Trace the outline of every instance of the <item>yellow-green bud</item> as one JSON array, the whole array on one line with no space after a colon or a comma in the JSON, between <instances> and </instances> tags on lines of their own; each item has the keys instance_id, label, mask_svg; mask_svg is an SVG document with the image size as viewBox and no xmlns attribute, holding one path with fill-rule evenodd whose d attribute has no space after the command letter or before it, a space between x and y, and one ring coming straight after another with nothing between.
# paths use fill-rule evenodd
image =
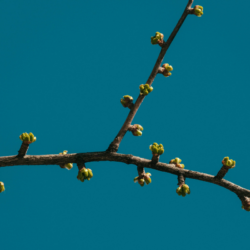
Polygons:
<instances>
[{"instance_id":1,"label":"yellow-green bud","mask_svg":"<svg viewBox=\"0 0 250 250\"><path fill-rule=\"evenodd\" d=\"M164 38L163 34L159 33L161 32L156 32L155 36L153 37L152 35L151 40L151 44L155 45L163 42L163 36Z\"/></svg>"},{"instance_id":2,"label":"yellow-green bud","mask_svg":"<svg viewBox=\"0 0 250 250\"><path fill-rule=\"evenodd\" d=\"M182 193L182 191L181 187L179 187L176 189L176 193L179 195L183 194Z\"/></svg>"},{"instance_id":3,"label":"yellow-green bud","mask_svg":"<svg viewBox=\"0 0 250 250\"><path fill-rule=\"evenodd\" d=\"M151 174L149 173L148 173L144 175L144 179L147 185L152 182L151 177L150 179Z\"/></svg>"},{"instance_id":4,"label":"yellow-green bud","mask_svg":"<svg viewBox=\"0 0 250 250\"><path fill-rule=\"evenodd\" d=\"M5 187L3 182L0 182L0 193L5 191Z\"/></svg>"},{"instance_id":5,"label":"yellow-green bud","mask_svg":"<svg viewBox=\"0 0 250 250\"><path fill-rule=\"evenodd\" d=\"M91 169L88 169L88 177L91 178L93 177L93 174Z\"/></svg>"},{"instance_id":6,"label":"yellow-green bud","mask_svg":"<svg viewBox=\"0 0 250 250\"><path fill-rule=\"evenodd\" d=\"M197 4L194 8L194 14L199 17L201 17L203 14L203 7L198 5Z\"/></svg>"},{"instance_id":7,"label":"yellow-green bud","mask_svg":"<svg viewBox=\"0 0 250 250\"><path fill-rule=\"evenodd\" d=\"M138 176L134 178L134 183L138 182L139 176Z\"/></svg>"},{"instance_id":8,"label":"yellow-green bud","mask_svg":"<svg viewBox=\"0 0 250 250\"><path fill-rule=\"evenodd\" d=\"M82 171L85 178L88 178L88 171L85 167L83 170L84 171Z\"/></svg>"},{"instance_id":9,"label":"yellow-green bud","mask_svg":"<svg viewBox=\"0 0 250 250\"><path fill-rule=\"evenodd\" d=\"M167 72L168 70L168 72L173 70L173 67L167 63L162 65L164 66L162 67L164 67Z\"/></svg>"},{"instance_id":10,"label":"yellow-green bud","mask_svg":"<svg viewBox=\"0 0 250 250\"><path fill-rule=\"evenodd\" d=\"M65 168L69 170L73 168L73 164L71 163L67 163L66 165L65 163Z\"/></svg>"},{"instance_id":11,"label":"yellow-green bud","mask_svg":"<svg viewBox=\"0 0 250 250\"><path fill-rule=\"evenodd\" d=\"M144 179L138 179L138 183L142 186L144 186L144 182L145 184Z\"/></svg>"}]
</instances>

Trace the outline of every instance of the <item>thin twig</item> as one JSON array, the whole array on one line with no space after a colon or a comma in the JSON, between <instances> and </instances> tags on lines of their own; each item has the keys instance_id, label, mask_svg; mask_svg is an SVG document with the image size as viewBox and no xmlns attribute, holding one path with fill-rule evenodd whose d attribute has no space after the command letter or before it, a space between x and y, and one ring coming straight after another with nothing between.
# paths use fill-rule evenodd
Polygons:
<instances>
[{"instance_id":1,"label":"thin twig","mask_svg":"<svg viewBox=\"0 0 250 250\"><path fill-rule=\"evenodd\" d=\"M193 2L193 0L189 0L187 5L181 17L173 31L169 37L166 43L163 44L160 53L153 69L146 83L150 85L151 86L158 72L160 66L166 53L172 42L186 18L190 11L191 6ZM107 150L109 152L117 152L120 144L130 125L143 100L145 96L141 95L139 95L133 107L130 111L122 127L115 138L109 146Z\"/></svg>"}]
</instances>

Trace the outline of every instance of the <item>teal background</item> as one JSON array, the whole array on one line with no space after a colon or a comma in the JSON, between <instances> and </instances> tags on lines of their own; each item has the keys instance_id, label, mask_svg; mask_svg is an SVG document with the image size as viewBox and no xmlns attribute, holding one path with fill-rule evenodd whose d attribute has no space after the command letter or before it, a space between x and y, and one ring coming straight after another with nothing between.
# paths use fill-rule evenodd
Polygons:
<instances>
[{"instance_id":1,"label":"teal background","mask_svg":"<svg viewBox=\"0 0 250 250\"><path fill-rule=\"evenodd\" d=\"M129 111L120 105L120 98L127 94L137 98L140 84L145 83L154 65L161 47L150 45L150 37L158 31L164 34L166 40L178 21L188 1L132 1L28 0L1 0L0 5L0 57L1 109L0 156L16 155L21 145L19 135L24 132L33 132L38 140L29 147L28 155L58 154L64 150L72 153L102 151L106 150L125 120ZM136 166L113 162L93 162L86 165L93 170L94 176L91 181L82 183L76 179L78 173L76 164L70 172L57 166L17 166L0 168L0 180L5 183L6 191L0 194L1 216L0 248L5 250L20 249L30 250L51 249L191 249L242 249L248 245L250 214L241 209L241 203L236 195L221 187L212 184L190 179L185 180L192 192L184 198L176 194L177 176L152 170L152 183L142 188L132 180L137 175ZM194 4L204 6L204 14L201 18L189 15L166 54L164 63L170 63L174 68L172 76L168 78L158 74L153 84L154 90L144 100L133 122L144 127L143 135L139 138L127 133L120 146L118 153L130 154L151 159L149 145L154 142L163 143L165 150L159 161L166 163L176 157L181 158L187 169L215 175L219 171L223 157L228 156L236 161L236 167L228 172L226 179L246 188L250 188L249 177L250 171L248 162L250 133L249 102L249 41L250 1L215 1L195 0Z\"/></svg>"}]
</instances>

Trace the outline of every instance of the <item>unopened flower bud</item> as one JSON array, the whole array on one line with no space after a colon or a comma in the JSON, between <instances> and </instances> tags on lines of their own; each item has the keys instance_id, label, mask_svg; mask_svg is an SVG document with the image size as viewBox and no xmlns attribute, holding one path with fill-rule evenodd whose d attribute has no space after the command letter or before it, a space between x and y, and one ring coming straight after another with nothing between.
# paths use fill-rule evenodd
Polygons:
<instances>
[{"instance_id":1,"label":"unopened flower bud","mask_svg":"<svg viewBox=\"0 0 250 250\"><path fill-rule=\"evenodd\" d=\"M5 191L5 187L3 182L0 182L0 193Z\"/></svg>"}]
</instances>

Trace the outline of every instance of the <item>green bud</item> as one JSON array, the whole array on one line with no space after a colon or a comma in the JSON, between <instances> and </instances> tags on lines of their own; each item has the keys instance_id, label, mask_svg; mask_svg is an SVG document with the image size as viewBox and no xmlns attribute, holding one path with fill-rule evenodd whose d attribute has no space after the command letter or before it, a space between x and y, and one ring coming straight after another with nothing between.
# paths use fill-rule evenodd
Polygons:
<instances>
[{"instance_id":1,"label":"green bud","mask_svg":"<svg viewBox=\"0 0 250 250\"><path fill-rule=\"evenodd\" d=\"M158 154L161 155L164 153L164 149L162 148L158 148Z\"/></svg>"},{"instance_id":2,"label":"green bud","mask_svg":"<svg viewBox=\"0 0 250 250\"><path fill-rule=\"evenodd\" d=\"M173 74L167 71L164 71L163 74L165 77L171 76Z\"/></svg>"},{"instance_id":3,"label":"green bud","mask_svg":"<svg viewBox=\"0 0 250 250\"><path fill-rule=\"evenodd\" d=\"M185 193L187 193L188 189L189 191L189 186L185 184L184 185L183 183L182 188Z\"/></svg>"},{"instance_id":4,"label":"green bud","mask_svg":"<svg viewBox=\"0 0 250 250\"><path fill-rule=\"evenodd\" d=\"M147 185L152 182L151 177L150 179L151 174L149 173L148 173L144 175L144 179Z\"/></svg>"},{"instance_id":5,"label":"green bud","mask_svg":"<svg viewBox=\"0 0 250 250\"><path fill-rule=\"evenodd\" d=\"M85 178L88 178L88 171L85 167L83 170L84 171L82 171Z\"/></svg>"},{"instance_id":6,"label":"green bud","mask_svg":"<svg viewBox=\"0 0 250 250\"><path fill-rule=\"evenodd\" d=\"M179 195L183 194L182 193L182 191L181 187L179 187L176 189L176 193Z\"/></svg>"},{"instance_id":7,"label":"green bud","mask_svg":"<svg viewBox=\"0 0 250 250\"><path fill-rule=\"evenodd\" d=\"M138 183L142 186L144 186L144 182L145 184L144 179L138 179Z\"/></svg>"},{"instance_id":8,"label":"green bud","mask_svg":"<svg viewBox=\"0 0 250 250\"><path fill-rule=\"evenodd\" d=\"M159 153L158 152L158 150L156 146L154 144L152 147L152 152L155 154Z\"/></svg>"},{"instance_id":9,"label":"green bud","mask_svg":"<svg viewBox=\"0 0 250 250\"><path fill-rule=\"evenodd\" d=\"M134 133L135 136L141 136L142 134L143 133L139 130L136 130Z\"/></svg>"},{"instance_id":10,"label":"green bud","mask_svg":"<svg viewBox=\"0 0 250 250\"><path fill-rule=\"evenodd\" d=\"M223 161L226 162L229 160L229 157L224 157Z\"/></svg>"},{"instance_id":11,"label":"green bud","mask_svg":"<svg viewBox=\"0 0 250 250\"><path fill-rule=\"evenodd\" d=\"M33 133L30 132L29 135L30 141L33 142L35 137Z\"/></svg>"},{"instance_id":12,"label":"green bud","mask_svg":"<svg viewBox=\"0 0 250 250\"><path fill-rule=\"evenodd\" d=\"M138 181L139 177L140 176L138 176L134 178L134 183L136 183Z\"/></svg>"},{"instance_id":13,"label":"green bud","mask_svg":"<svg viewBox=\"0 0 250 250\"><path fill-rule=\"evenodd\" d=\"M138 129L142 131L143 131L143 127L142 126L137 124L136 126L137 128Z\"/></svg>"},{"instance_id":14,"label":"green bud","mask_svg":"<svg viewBox=\"0 0 250 250\"><path fill-rule=\"evenodd\" d=\"M144 90L144 85L142 83L139 87L139 88L141 91Z\"/></svg>"},{"instance_id":15,"label":"green bud","mask_svg":"<svg viewBox=\"0 0 250 250\"><path fill-rule=\"evenodd\" d=\"M67 163L66 165L65 163L65 168L69 170L73 168L73 164L71 163Z\"/></svg>"},{"instance_id":16,"label":"green bud","mask_svg":"<svg viewBox=\"0 0 250 250\"><path fill-rule=\"evenodd\" d=\"M5 191L5 187L3 182L0 182L0 193Z\"/></svg>"},{"instance_id":17,"label":"green bud","mask_svg":"<svg viewBox=\"0 0 250 250\"><path fill-rule=\"evenodd\" d=\"M197 4L194 8L194 14L199 17L201 17L203 14L203 7L198 5Z\"/></svg>"},{"instance_id":18,"label":"green bud","mask_svg":"<svg viewBox=\"0 0 250 250\"><path fill-rule=\"evenodd\" d=\"M81 181L82 182L84 182L84 176L82 172L83 171L79 171L77 177L77 179Z\"/></svg>"},{"instance_id":19,"label":"green bud","mask_svg":"<svg viewBox=\"0 0 250 250\"><path fill-rule=\"evenodd\" d=\"M181 163L182 160L179 158L175 158L174 161L174 163L178 164Z\"/></svg>"},{"instance_id":20,"label":"green bud","mask_svg":"<svg viewBox=\"0 0 250 250\"><path fill-rule=\"evenodd\" d=\"M93 174L91 169L88 169L88 177L91 178L93 177Z\"/></svg>"}]
</instances>

